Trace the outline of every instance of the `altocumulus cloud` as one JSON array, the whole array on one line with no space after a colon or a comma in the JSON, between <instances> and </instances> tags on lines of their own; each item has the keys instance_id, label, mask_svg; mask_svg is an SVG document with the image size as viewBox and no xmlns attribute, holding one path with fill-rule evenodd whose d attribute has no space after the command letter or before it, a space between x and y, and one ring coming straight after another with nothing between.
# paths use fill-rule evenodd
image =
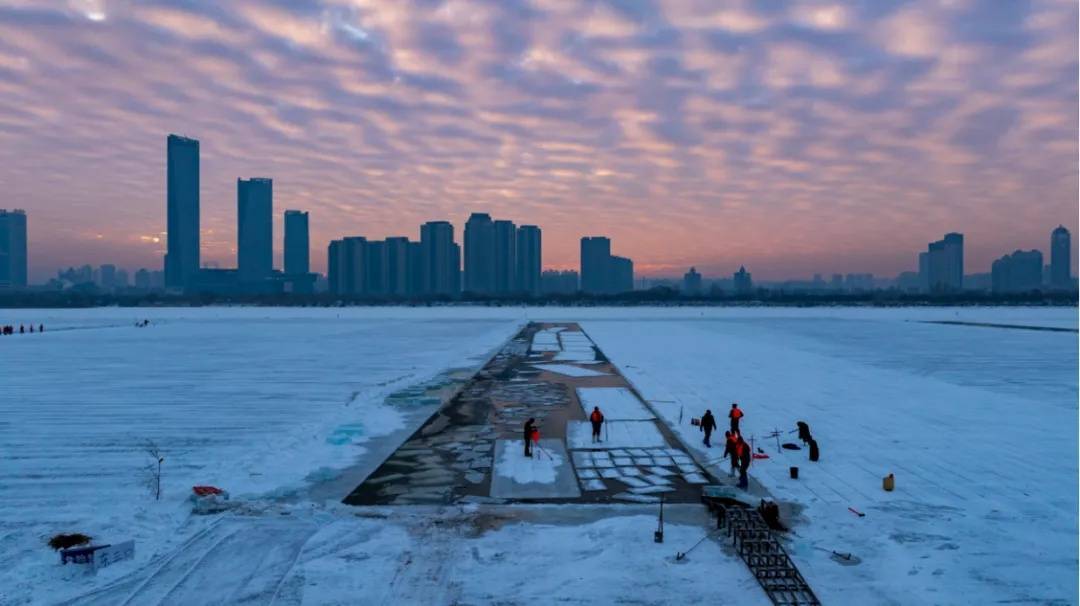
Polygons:
<instances>
[{"instance_id":1,"label":"altocumulus cloud","mask_svg":"<svg viewBox=\"0 0 1080 606\"><path fill-rule=\"evenodd\" d=\"M948 228L969 233L971 270L1011 248L1044 246L1049 229L1061 221L1076 230L1077 168L1077 10L1075 2L741 2L581 0L324 0L320 1L0 0L0 180L5 204L31 211L32 267L39 278L59 265L85 261L157 266L164 220L164 135L176 131L202 140L204 257L232 264L236 177L273 176L277 207L311 210L315 264L323 263L325 240L347 234L413 236L423 220L448 219L460 226L471 210L544 226L546 264L574 266L579 236L605 232L647 272L683 271L689 263L719 273L745 262L758 276L777 277L820 271L898 271L911 267L913 251Z\"/></svg>"}]
</instances>

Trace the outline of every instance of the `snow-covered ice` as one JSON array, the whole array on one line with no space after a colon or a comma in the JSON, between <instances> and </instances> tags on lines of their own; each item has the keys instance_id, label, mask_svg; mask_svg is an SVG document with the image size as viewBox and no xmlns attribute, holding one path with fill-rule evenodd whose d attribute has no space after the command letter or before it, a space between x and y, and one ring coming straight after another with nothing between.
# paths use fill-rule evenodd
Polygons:
<instances>
[{"instance_id":1,"label":"snow-covered ice","mask_svg":"<svg viewBox=\"0 0 1080 606\"><path fill-rule=\"evenodd\" d=\"M477 367L512 334L521 321L511 317L492 319L434 313L425 310L208 308L204 309L0 310L5 318L45 323L46 333L5 338L0 344L3 391L0 397L0 604L27 599L41 601L79 588L77 584L54 585L56 555L41 548L46 538L59 531L82 531L104 542L136 539L136 564L142 564L156 551L165 531L182 525L190 508L183 504L194 484L214 484L230 490L234 499L271 494L290 494L360 461L380 436L406 435L432 412L432 405L386 404L384 398L398 389L430 379L448 368ZM163 450L163 502L155 503L144 484L143 468L151 461L142 448L151 439ZM134 328L135 319L151 318L149 328ZM98 575L106 579L125 566L114 566Z\"/></svg>"},{"instance_id":2,"label":"snow-covered ice","mask_svg":"<svg viewBox=\"0 0 1080 606\"><path fill-rule=\"evenodd\" d=\"M587 416L591 414L594 408L598 406L606 421L637 420L648 420L655 419L655 415L649 411L631 391L622 387L596 387L584 388L578 387L576 391L582 408Z\"/></svg>"},{"instance_id":3,"label":"snow-covered ice","mask_svg":"<svg viewBox=\"0 0 1080 606\"><path fill-rule=\"evenodd\" d=\"M655 447L666 445L663 435L653 421L613 421L605 422L601 437L602 442L596 443L592 441L591 424L587 421L567 421L567 444L570 449L605 449Z\"/></svg>"},{"instance_id":4,"label":"snow-covered ice","mask_svg":"<svg viewBox=\"0 0 1080 606\"><path fill-rule=\"evenodd\" d=\"M533 367L540 369L561 374L568 376L577 378L584 377L610 376L608 373L579 367L568 364L537 364Z\"/></svg>"},{"instance_id":5,"label":"snow-covered ice","mask_svg":"<svg viewBox=\"0 0 1080 606\"><path fill-rule=\"evenodd\" d=\"M533 448L532 457L525 457L523 440L497 440L495 446L495 461L490 493L492 497L510 499L533 498L574 498L580 496L575 476L562 440L542 439Z\"/></svg>"},{"instance_id":6,"label":"snow-covered ice","mask_svg":"<svg viewBox=\"0 0 1080 606\"><path fill-rule=\"evenodd\" d=\"M0 604L54 603L99 591L88 603L120 604L136 591L209 603L243 599L281 603L599 603L768 604L744 564L716 540L706 540L681 563L673 559L715 526L699 505L668 508L665 544L652 543L657 496L622 492L620 506L501 506L354 508L324 502L342 497L313 493L340 469L378 465L434 408L417 397L383 403L386 396L458 367L475 367L525 321L578 321L701 461L719 457L720 449L706 450L688 420L710 406L721 421L732 400L748 412L742 426L773 458L753 464L750 475L798 512L789 551L825 604L1077 603L1077 335L923 323L936 320L1077 328L1076 309L464 308L2 310L5 322L45 323L49 331L0 341L4 387L0 408ZM50 533L85 530L105 540L137 539L136 558L85 577L41 545ZM648 461L647 474L662 483L660 467L696 480L697 467L662 444L612 447L612 456ZM192 484L207 482L231 489L240 512L195 518L184 500ZM822 447L822 462L811 465L803 451L778 453L767 432L794 429L795 420L807 420ZM166 451L165 493L161 502L150 500L139 473L144 438L154 438ZM593 451L584 469L611 486L630 474L603 451ZM585 333L554 334L553 350L591 358ZM858 565L841 565L829 556L832 549L856 555ZM881 476L896 473L896 492L881 491ZM584 447L591 448L588 423L580 423ZM800 466L799 481L786 477L789 465ZM135 330L133 321L148 317L152 327ZM712 473L727 474L725 460Z\"/></svg>"},{"instance_id":7,"label":"snow-covered ice","mask_svg":"<svg viewBox=\"0 0 1080 606\"><path fill-rule=\"evenodd\" d=\"M723 445L708 451L688 419L710 408L722 418L733 400L747 412L741 429L772 457L752 464L750 474L775 496L802 508L789 551L824 603L1077 603L1077 334L921 323L929 318L1012 324L1076 326L1076 309L1067 310L841 310L710 310L706 313L643 310L642 317L599 319L582 324L598 345L702 459L718 459ZM806 461L806 451L778 451L771 431L784 431L781 441L797 441L791 432L799 419L808 422L822 452L820 463ZM854 554L862 563L844 567L829 557L832 550ZM896 491L882 491L882 477L894 472ZM800 466L799 480L789 479L788 466ZM726 474L726 460L712 467L715 474ZM867 513L856 517L848 507Z\"/></svg>"}]
</instances>

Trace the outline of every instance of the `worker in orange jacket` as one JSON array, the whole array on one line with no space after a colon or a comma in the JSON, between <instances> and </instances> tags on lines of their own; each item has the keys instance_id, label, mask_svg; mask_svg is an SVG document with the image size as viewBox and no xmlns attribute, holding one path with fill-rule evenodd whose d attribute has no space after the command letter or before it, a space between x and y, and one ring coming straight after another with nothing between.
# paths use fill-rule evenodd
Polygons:
<instances>
[{"instance_id":1,"label":"worker in orange jacket","mask_svg":"<svg viewBox=\"0 0 1080 606\"><path fill-rule=\"evenodd\" d=\"M729 415L731 432L735 433L739 433L739 421L744 415L741 409L740 410L737 403L733 403Z\"/></svg>"},{"instance_id":2,"label":"worker in orange jacket","mask_svg":"<svg viewBox=\"0 0 1080 606\"><path fill-rule=\"evenodd\" d=\"M594 406L594 409L590 415L590 421L592 428L592 440L594 443L603 441L600 438L602 425L604 422L604 416L598 407Z\"/></svg>"}]
</instances>

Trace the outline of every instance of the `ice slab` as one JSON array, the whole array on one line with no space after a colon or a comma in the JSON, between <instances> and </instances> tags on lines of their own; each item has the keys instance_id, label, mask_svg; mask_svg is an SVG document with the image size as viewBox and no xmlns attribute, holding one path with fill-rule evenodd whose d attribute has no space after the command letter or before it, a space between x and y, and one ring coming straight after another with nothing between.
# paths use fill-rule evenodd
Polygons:
<instances>
[{"instance_id":1,"label":"ice slab","mask_svg":"<svg viewBox=\"0 0 1080 606\"><path fill-rule=\"evenodd\" d=\"M656 418L629 389L618 387L601 387L597 388L580 388L576 390L581 405L586 415L590 415L594 407L599 407L607 421L630 420L650 420Z\"/></svg>"},{"instance_id":2,"label":"ice slab","mask_svg":"<svg viewBox=\"0 0 1080 606\"><path fill-rule=\"evenodd\" d=\"M533 367L540 369L572 377L585 377L608 376L608 373L582 368L567 364L537 364Z\"/></svg>"},{"instance_id":3,"label":"ice slab","mask_svg":"<svg viewBox=\"0 0 1080 606\"><path fill-rule=\"evenodd\" d=\"M603 491L607 489L605 484L602 480L598 479L588 479L582 481L582 490L589 491Z\"/></svg>"},{"instance_id":4,"label":"ice slab","mask_svg":"<svg viewBox=\"0 0 1080 606\"><path fill-rule=\"evenodd\" d=\"M492 474L490 496L495 498L516 499L575 498L581 495L569 456L561 440L553 439L542 439L534 450L532 458L524 457L522 440L497 440L495 447L495 465Z\"/></svg>"},{"instance_id":5,"label":"ice slab","mask_svg":"<svg viewBox=\"0 0 1080 606\"><path fill-rule=\"evenodd\" d=\"M698 473L693 473L689 474L686 474L683 476L687 483L694 484L703 484L708 483L706 479L702 474Z\"/></svg>"},{"instance_id":6,"label":"ice slab","mask_svg":"<svg viewBox=\"0 0 1080 606\"><path fill-rule=\"evenodd\" d=\"M650 483L637 477L633 476L621 476L615 479L625 484L634 488L643 488L651 485Z\"/></svg>"},{"instance_id":7,"label":"ice slab","mask_svg":"<svg viewBox=\"0 0 1080 606\"><path fill-rule=\"evenodd\" d=\"M665 446L665 439L654 422L650 421L617 421L607 422L606 435L604 441L598 444L593 444L591 440L591 424L586 421L568 421L567 428L567 443L571 449L610 448L645 447ZM602 466L600 459L593 459L597 467Z\"/></svg>"},{"instance_id":8,"label":"ice slab","mask_svg":"<svg viewBox=\"0 0 1080 606\"><path fill-rule=\"evenodd\" d=\"M656 503L660 501L659 497L648 495L642 495L625 492L614 495L612 498L627 501L639 503Z\"/></svg>"}]
</instances>

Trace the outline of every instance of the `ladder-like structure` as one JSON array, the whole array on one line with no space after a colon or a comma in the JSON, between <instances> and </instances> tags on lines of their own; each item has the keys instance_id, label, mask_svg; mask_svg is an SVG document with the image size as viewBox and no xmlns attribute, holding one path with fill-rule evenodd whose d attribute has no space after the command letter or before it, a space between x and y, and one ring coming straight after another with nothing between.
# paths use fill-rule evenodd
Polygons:
<instances>
[{"instance_id":1,"label":"ladder-like structure","mask_svg":"<svg viewBox=\"0 0 1080 606\"><path fill-rule=\"evenodd\" d=\"M741 505L730 505L711 498L706 498L706 504L718 515L718 529L726 531L726 537L732 541L732 546L747 565L772 602L778 606L820 606L820 602L780 543L757 510Z\"/></svg>"}]
</instances>

